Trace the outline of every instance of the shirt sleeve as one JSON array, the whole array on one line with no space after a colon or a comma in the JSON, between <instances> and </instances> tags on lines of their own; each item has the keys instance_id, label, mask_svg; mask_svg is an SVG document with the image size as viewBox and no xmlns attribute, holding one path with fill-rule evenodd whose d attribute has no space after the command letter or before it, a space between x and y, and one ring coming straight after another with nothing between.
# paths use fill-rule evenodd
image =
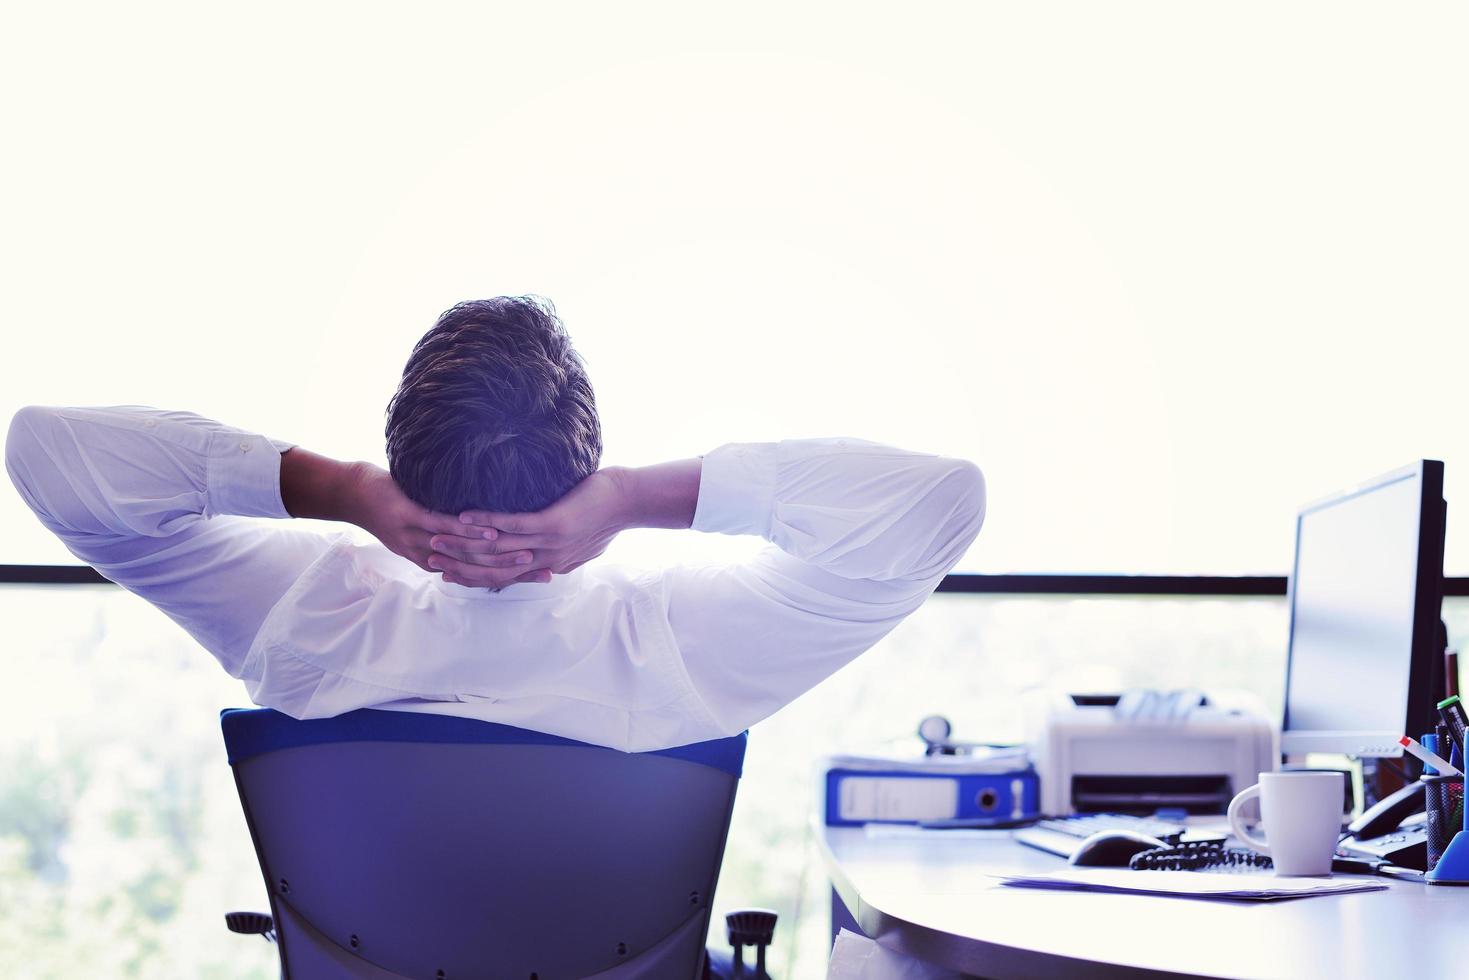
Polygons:
<instances>
[{"instance_id":1,"label":"shirt sleeve","mask_svg":"<svg viewBox=\"0 0 1469 980\"><path fill-rule=\"evenodd\" d=\"M722 734L733 734L774 712L875 644L924 601L975 540L985 515L985 482L978 466L960 459L917 453L852 438L726 445L704 456L694 529L710 532L759 535L772 544L749 562L722 566L682 566L665 572L670 626L691 681Z\"/></svg>"},{"instance_id":2,"label":"shirt sleeve","mask_svg":"<svg viewBox=\"0 0 1469 980\"><path fill-rule=\"evenodd\" d=\"M6 444L6 469L24 501L77 558L93 566L104 576L149 601L186 629L235 676L266 614L302 572L330 545L327 537L250 518L288 518L279 493L280 454L292 446L183 412L168 412L132 406L108 408L53 408L33 406L21 409L12 420Z\"/></svg>"}]
</instances>

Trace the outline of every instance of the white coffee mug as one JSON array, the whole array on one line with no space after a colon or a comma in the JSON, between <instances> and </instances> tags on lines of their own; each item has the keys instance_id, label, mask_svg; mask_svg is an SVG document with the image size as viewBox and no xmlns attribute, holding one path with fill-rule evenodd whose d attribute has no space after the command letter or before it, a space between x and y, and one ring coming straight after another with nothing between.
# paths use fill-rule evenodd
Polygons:
<instances>
[{"instance_id":1,"label":"white coffee mug","mask_svg":"<svg viewBox=\"0 0 1469 980\"><path fill-rule=\"evenodd\" d=\"M1336 846L1340 838L1344 796L1344 774L1339 772L1290 771L1259 774L1259 782L1235 796L1228 807L1228 821L1235 836L1248 847L1272 858L1276 874L1284 876L1329 875ZM1248 801L1258 797L1265 838L1249 833L1240 813Z\"/></svg>"}]
</instances>

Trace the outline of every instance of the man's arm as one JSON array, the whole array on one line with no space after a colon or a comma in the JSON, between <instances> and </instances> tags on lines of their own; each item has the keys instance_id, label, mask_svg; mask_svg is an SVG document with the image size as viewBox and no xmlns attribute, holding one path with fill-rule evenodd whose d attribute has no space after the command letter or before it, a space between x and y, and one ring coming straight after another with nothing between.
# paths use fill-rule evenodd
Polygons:
<instances>
[{"instance_id":1,"label":"man's arm","mask_svg":"<svg viewBox=\"0 0 1469 980\"><path fill-rule=\"evenodd\" d=\"M678 567L666 574L670 623L691 679L721 733L733 734L768 716L869 649L921 605L974 542L985 516L986 490L983 476L974 463L851 440L801 440L721 448L705 457L694 529L720 533L760 535L773 544L749 562L735 566Z\"/></svg>"},{"instance_id":2,"label":"man's arm","mask_svg":"<svg viewBox=\"0 0 1469 980\"><path fill-rule=\"evenodd\" d=\"M316 517L357 522L412 560L426 561L430 535L460 526L451 516L429 515L398 494L385 474L365 464L341 463L191 414L139 408L27 408L13 417L6 445L6 466L17 489L41 521L78 557L112 580L153 603L192 634L235 676L267 613L293 583L330 545L326 536L250 518Z\"/></svg>"},{"instance_id":3,"label":"man's arm","mask_svg":"<svg viewBox=\"0 0 1469 980\"><path fill-rule=\"evenodd\" d=\"M385 470L364 462L342 462L295 447L284 453L280 463L281 498L290 516L351 523L369 532L390 550L428 571L438 571L430 541L436 535L457 536L469 533L479 537L480 529L471 529L451 515L439 514L425 509L407 498ZM546 577L539 571L525 571L532 558L529 552L501 547L483 567L483 586L495 589L517 581L535 581ZM483 539L494 543L494 533Z\"/></svg>"},{"instance_id":4,"label":"man's arm","mask_svg":"<svg viewBox=\"0 0 1469 980\"><path fill-rule=\"evenodd\" d=\"M43 524L76 556L110 579L154 604L188 631L235 677L265 615L297 578L330 545L326 537L246 517L287 517L279 492L280 451L290 446L191 415L140 408L52 408L31 406L16 413L6 441L6 467L18 491Z\"/></svg>"},{"instance_id":5,"label":"man's arm","mask_svg":"<svg viewBox=\"0 0 1469 980\"><path fill-rule=\"evenodd\" d=\"M674 567L664 574L671 627L689 675L721 732L734 733L775 711L870 647L919 606L972 544L986 511L984 477L972 463L853 440L796 440L779 443L724 446L702 458L641 469L601 471L547 510L535 515L469 513L464 520L501 530L498 541L482 544L436 539L456 575L473 580L477 552L503 547L529 548L535 556L531 566L563 571L599 554L617 531L630 527L688 527L709 532L759 535L774 544L746 564Z\"/></svg>"}]
</instances>

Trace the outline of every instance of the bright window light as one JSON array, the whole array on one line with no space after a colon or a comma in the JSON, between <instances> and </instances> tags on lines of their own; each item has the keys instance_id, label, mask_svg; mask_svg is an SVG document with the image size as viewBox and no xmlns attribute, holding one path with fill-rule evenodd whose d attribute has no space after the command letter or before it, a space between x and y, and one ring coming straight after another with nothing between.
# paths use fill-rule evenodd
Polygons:
<instances>
[{"instance_id":1,"label":"bright window light","mask_svg":"<svg viewBox=\"0 0 1469 980\"><path fill-rule=\"evenodd\" d=\"M555 301L589 365L603 412L609 462L636 464L700 453L724 442L840 433L971 458L987 472L988 526L958 570L1283 574L1297 505L1418 457L1444 458L1451 505L1469 467L1463 387L1469 356L1469 131L1462 118L1464 9L1321 5L1076 4L933 4L876 17L847 6L744 9L724 22L691 22L692 8L584 4L388 14L353 5L228 8L32 5L13 14L0 77L15 98L6 116L0 414L24 404L143 402L197 411L339 456L382 459L382 413L410 344L455 300L537 291ZM0 562L70 562L10 492L0 494ZM648 531L617 542L610 557L639 563L737 552L748 545ZM1449 519L1448 572L1469 573L1469 521Z\"/></svg>"}]
</instances>

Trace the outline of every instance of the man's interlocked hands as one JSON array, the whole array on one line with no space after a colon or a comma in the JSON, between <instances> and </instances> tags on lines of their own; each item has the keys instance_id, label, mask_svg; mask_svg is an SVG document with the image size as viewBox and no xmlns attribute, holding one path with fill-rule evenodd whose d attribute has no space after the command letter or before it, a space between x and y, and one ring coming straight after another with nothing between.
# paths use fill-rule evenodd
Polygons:
<instances>
[{"instance_id":1,"label":"man's interlocked hands","mask_svg":"<svg viewBox=\"0 0 1469 980\"><path fill-rule=\"evenodd\" d=\"M472 510L458 515L459 528L431 536L427 567L441 572L446 581L460 585L496 589L519 582L549 583L552 574L564 574L601 555L618 533L629 527L623 471L612 467L594 472L547 509L533 513L501 513Z\"/></svg>"}]
</instances>

